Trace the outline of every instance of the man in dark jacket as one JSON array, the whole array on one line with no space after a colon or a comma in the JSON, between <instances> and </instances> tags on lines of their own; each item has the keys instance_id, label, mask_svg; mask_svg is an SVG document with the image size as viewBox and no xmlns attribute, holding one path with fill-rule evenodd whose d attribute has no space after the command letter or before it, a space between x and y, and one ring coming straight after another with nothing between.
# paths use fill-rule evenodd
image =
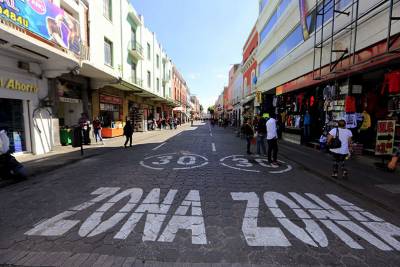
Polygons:
<instances>
[{"instance_id":1,"label":"man in dark jacket","mask_svg":"<svg viewBox=\"0 0 400 267\"><path fill-rule=\"evenodd\" d=\"M260 119L259 117L257 128L257 154L259 155L261 154L261 150L262 148L263 155L267 155L265 143L266 131L266 121L262 116Z\"/></svg>"},{"instance_id":2,"label":"man in dark jacket","mask_svg":"<svg viewBox=\"0 0 400 267\"><path fill-rule=\"evenodd\" d=\"M126 140L124 146L126 148L129 140L130 146L131 148L132 146L132 137L134 130L132 124L130 120L128 120L125 125L123 131L124 129L124 134L126 138Z\"/></svg>"},{"instance_id":3,"label":"man in dark jacket","mask_svg":"<svg viewBox=\"0 0 400 267\"><path fill-rule=\"evenodd\" d=\"M250 148L252 139L253 139L254 135L254 131L251 125L250 124L250 119L248 119L243 126L243 132L245 136L247 143L247 154L251 154Z\"/></svg>"}]
</instances>

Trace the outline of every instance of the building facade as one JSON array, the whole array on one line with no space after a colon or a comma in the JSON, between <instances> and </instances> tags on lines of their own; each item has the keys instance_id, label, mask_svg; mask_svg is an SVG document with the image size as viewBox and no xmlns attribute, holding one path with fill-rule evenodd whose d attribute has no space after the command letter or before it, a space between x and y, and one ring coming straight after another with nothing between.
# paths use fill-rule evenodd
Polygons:
<instances>
[{"instance_id":1,"label":"building facade","mask_svg":"<svg viewBox=\"0 0 400 267\"><path fill-rule=\"evenodd\" d=\"M398 35L400 31L400 23L394 19L400 7L400 2L379 0L363 1L353 1L347 0L335 1L336 5L331 1L269 1L264 5L264 1L260 1L261 11L255 27L260 34L256 59L258 63L258 74L257 89L267 94L276 94L275 99L263 98L263 106L277 114L284 130L283 138L298 143L312 141L321 135L322 129L329 129L335 126L338 120L347 120L347 127L354 132L356 142L366 150L378 152L382 150L381 141L376 141L376 134L382 121L397 121L398 108L395 104L397 92L400 92L400 85L396 81L399 71L400 56L396 52L400 46ZM387 146L391 152L400 144L396 136ZM377 103L374 99L381 99Z\"/></svg>"},{"instance_id":2,"label":"building facade","mask_svg":"<svg viewBox=\"0 0 400 267\"><path fill-rule=\"evenodd\" d=\"M6 130L11 140L11 150L15 152L29 152L37 154L41 154L49 152L57 141L54 137L58 131L58 121L54 119L52 107L51 95L54 88L53 79L62 75L70 73L78 69L84 52L82 45L85 40L84 26L80 22L80 8L84 7L86 3L82 0L82 5L61 0L52 2L44 1L44 7L33 6L31 2L19 1L1 1L0 5L3 12L0 16L0 59L2 63L0 70L0 128ZM37 26L42 24L48 25L46 29ZM67 27L61 29L60 21Z\"/></svg>"},{"instance_id":3,"label":"building facade","mask_svg":"<svg viewBox=\"0 0 400 267\"><path fill-rule=\"evenodd\" d=\"M258 66L257 60L255 56L257 52L259 40L259 36L256 25L254 26L249 35L247 39L243 48L242 57L242 67L243 79L242 92L243 98L241 98L241 105L243 110L242 114L246 117L251 117L256 113L255 107L259 104L254 102L255 96L255 91L257 80L257 70Z\"/></svg>"},{"instance_id":4,"label":"building facade","mask_svg":"<svg viewBox=\"0 0 400 267\"><path fill-rule=\"evenodd\" d=\"M69 130L78 125L79 119L85 117L89 122L98 117L102 124L104 138L123 135L123 127L127 120L133 120L136 132L154 129L154 121L172 116L172 109L178 105L174 100L172 77L173 64L166 52L158 41L155 34L144 25L144 18L138 14L128 0L114 1L107 0L99 1L43 0L44 6L33 5L31 1L0 1L1 8L8 11L0 16L0 58L3 63L0 72L0 129L6 129L10 137L12 150L19 152L31 152L37 154L49 152L54 146L64 142L60 138L63 132ZM180 99L186 99L186 82L180 93ZM39 23L48 27L38 27ZM186 100L181 102L186 108Z\"/></svg>"},{"instance_id":5,"label":"building facade","mask_svg":"<svg viewBox=\"0 0 400 267\"><path fill-rule=\"evenodd\" d=\"M189 107L188 102L188 96L190 96L190 94L188 94L188 87L186 81L175 66L173 66L172 73L172 83L173 93L172 91L174 101L178 106L174 108L173 113L174 117L178 118L184 123L188 121L189 117L187 113Z\"/></svg>"}]
</instances>

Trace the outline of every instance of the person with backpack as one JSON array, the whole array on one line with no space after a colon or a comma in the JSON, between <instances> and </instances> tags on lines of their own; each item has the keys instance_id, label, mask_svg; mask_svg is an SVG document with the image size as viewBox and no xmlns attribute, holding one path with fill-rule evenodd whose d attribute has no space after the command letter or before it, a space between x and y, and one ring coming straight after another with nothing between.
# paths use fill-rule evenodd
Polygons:
<instances>
[{"instance_id":1,"label":"person with backpack","mask_svg":"<svg viewBox=\"0 0 400 267\"><path fill-rule=\"evenodd\" d=\"M130 146L131 148L132 146L132 137L134 130L132 124L130 120L127 120L126 124L123 129L124 135L126 138L126 140L124 146L126 148L129 140Z\"/></svg>"},{"instance_id":2,"label":"person with backpack","mask_svg":"<svg viewBox=\"0 0 400 267\"><path fill-rule=\"evenodd\" d=\"M338 127L334 128L329 132L328 136L328 140L327 142L330 148L330 152L332 153L333 157L333 168L332 177L336 179L338 178L339 166L341 167L343 180L348 178L348 172L345 166L345 162L346 158L350 156L351 152L352 136L352 132L348 129L346 129L346 123L343 119L338 122Z\"/></svg>"}]
</instances>

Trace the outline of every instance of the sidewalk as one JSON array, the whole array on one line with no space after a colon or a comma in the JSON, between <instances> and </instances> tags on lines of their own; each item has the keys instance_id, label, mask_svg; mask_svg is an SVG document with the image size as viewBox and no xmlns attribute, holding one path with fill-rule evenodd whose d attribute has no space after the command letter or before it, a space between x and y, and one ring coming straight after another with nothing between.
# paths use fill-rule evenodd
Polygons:
<instances>
[{"instance_id":1,"label":"sidewalk","mask_svg":"<svg viewBox=\"0 0 400 267\"><path fill-rule=\"evenodd\" d=\"M356 157L346 162L346 167L349 171L349 180L335 179L331 177L332 165L332 158L330 154L307 147L298 145L283 141L279 142L280 156L286 160L291 161L299 165L307 171L349 190L355 194L368 199L377 205L393 212L395 211L400 212L400 175L397 173L392 173L381 170L375 167L374 163L380 160L367 157Z\"/></svg>"},{"instance_id":2,"label":"sidewalk","mask_svg":"<svg viewBox=\"0 0 400 267\"><path fill-rule=\"evenodd\" d=\"M278 157L286 161L290 161L297 164L301 168L317 176L334 183L350 191L354 194L362 197L389 211L400 213L400 170L392 173L376 168L374 163L379 162L379 159L363 156L354 157L350 160L346 162L346 167L349 171L349 180L337 179L331 178L332 164L332 156L328 153L317 150L313 148L280 140L279 143L279 153ZM235 133L236 128L229 128ZM255 145L251 148L254 152Z\"/></svg>"},{"instance_id":3,"label":"sidewalk","mask_svg":"<svg viewBox=\"0 0 400 267\"><path fill-rule=\"evenodd\" d=\"M69 165L81 160L104 154L123 147L126 138L123 136L109 139L104 139L104 144L96 143L92 139L92 144L84 147L84 153L82 157L81 154L80 147L74 148L71 146L55 146L51 152L41 155L25 154L16 156L17 160L23 164L27 171L29 177L37 176L51 171L63 166ZM190 124L188 123L178 127L176 130L157 130L146 132L138 132L133 134L133 141L134 145L143 144L147 143L152 139L157 139L156 142L163 142L176 135L191 128ZM13 183L15 181L9 180L0 180L0 188Z\"/></svg>"}]
</instances>

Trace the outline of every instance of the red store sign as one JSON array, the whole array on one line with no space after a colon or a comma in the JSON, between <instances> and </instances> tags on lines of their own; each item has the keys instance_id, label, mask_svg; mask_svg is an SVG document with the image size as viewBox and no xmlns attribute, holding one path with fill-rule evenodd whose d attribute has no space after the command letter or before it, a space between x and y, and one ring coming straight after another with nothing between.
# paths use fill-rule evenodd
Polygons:
<instances>
[{"instance_id":1,"label":"red store sign","mask_svg":"<svg viewBox=\"0 0 400 267\"><path fill-rule=\"evenodd\" d=\"M111 96L105 95L100 95L100 102L103 103L111 104L122 105L122 99L118 97Z\"/></svg>"}]
</instances>

